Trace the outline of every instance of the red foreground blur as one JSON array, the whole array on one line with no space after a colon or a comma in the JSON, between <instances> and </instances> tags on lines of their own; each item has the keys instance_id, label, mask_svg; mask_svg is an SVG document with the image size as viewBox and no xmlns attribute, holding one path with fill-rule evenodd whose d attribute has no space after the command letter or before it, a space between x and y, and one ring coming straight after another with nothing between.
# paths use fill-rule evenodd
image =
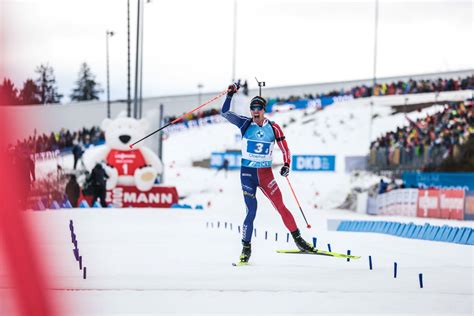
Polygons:
<instances>
[{"instance_id":1,"label":"red foreground blur","mask_svg":"<svg viewBox=\"0 0 474 316\"><path fill-rule=\"evenodd\" d=\"M13 151L8 145L5 140L13 138L12 132L18 122L17 118L13 118L10 114L2 110L0 118L0 171L0 241L4 244L0 245L0 255L1 261L6 267L8 283L12 288L10 297L13 301L14 311L20 315L55 315L52 300L48 295L46 281L44 275L44 268L48 265L41 258L37 248L38 240L27 223L24 209L27 187L24 175L29 171L24 169L26 165L22 163L26 153L19 151Z\"/></svg>"},{"instance_id":2,"label":"red foreground blur","mask_svg":"<svg viewBox=\"0 0 474 316\"><path fill-rule=\"evenodd\" d=\"M26 171L22 159L26 157L26 153L9 148L9 143L15 144L20 126L30 126L35 123L24 117L20 119L12 114L7 107L0 107L0 261L2 272L6 271L8 277L1 279L7 284L1 284L0 299L2 307L0 314L9 315L57 315L57 310L53 303L52 297L48 294L46 281L44 273L47 262L40 257L37 247L39 243L28 224L23 209L27 191L27 184L23 181ZM12 77L6 71L8 65L4 65L4 56L8 49L6 38L9 29L14 29L6 23L7 12L1 11L0 18L3 22L0 28L0 81L5 77ZM0 98L4 100L5 96L0 93Z\"/></svg>"}]
</instances>

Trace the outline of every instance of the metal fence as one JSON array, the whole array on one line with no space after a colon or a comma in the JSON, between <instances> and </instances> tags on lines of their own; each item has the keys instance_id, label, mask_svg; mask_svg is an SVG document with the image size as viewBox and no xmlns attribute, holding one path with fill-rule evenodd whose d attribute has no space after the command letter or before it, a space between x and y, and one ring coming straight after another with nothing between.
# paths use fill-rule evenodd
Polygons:
<instances>
[{"instance_id":1,"label":"metal fence","mask_svg":"<svg viewBox=\"0 0 474 316\"><path fill-rule=\"evenodd\" d=\"M388 170L422 170L428 167L431 168L437 166L445 159L451 155L455 156L459 155L460 146L456 145L453 146L452 151L445 146L437 145L423 146L421 145L407 148L393 147L372 148L369 157L369 169L373 171Z\"/></svg>"}]
</instances>

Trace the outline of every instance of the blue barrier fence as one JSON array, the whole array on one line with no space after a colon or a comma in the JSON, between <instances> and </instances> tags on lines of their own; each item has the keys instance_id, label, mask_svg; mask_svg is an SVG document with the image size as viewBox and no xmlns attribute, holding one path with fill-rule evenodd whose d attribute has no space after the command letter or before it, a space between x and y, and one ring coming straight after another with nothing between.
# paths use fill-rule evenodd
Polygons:
<instances>
[{"instance_id":1,"label":"blue barrier fence","mask_svg":"<svg viewBox=\"0 0 474 316\"><path fill-rule=\"evenodd\" d=\"M371 232L387 234L395 236L407 238L428 240L454 243L470 245L474 245L474 229L467 227L453 227L446 225L441 226L431 225L427 223L423 225L417 225L411 222L407 223L383 221L344 221L346 220L340 222L337 231L366 232Z\"/></svg>"}]
</instances>

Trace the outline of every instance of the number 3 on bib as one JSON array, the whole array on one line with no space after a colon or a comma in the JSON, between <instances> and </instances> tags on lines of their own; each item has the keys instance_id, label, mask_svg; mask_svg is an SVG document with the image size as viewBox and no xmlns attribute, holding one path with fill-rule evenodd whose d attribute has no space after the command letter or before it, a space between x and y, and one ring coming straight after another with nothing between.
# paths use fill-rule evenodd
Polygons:
<instances>
[{"instance_id":1,"label":"number 3 on bib","mask_svg":"<svg viewBox=\"0 0 474 316\"><path fill-rule=\"evenodd\" d=\"M264 142L259 142L251 141L249 140L247 144L247 151L250 153L265 155L269 153L270 143Z\"/></svg>"}]
</instances>

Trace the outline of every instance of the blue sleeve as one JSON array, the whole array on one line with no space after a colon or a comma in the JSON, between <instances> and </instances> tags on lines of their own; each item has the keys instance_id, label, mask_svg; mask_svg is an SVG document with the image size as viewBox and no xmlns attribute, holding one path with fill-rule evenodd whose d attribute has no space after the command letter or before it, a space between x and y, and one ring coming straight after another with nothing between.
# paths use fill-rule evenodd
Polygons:
<instances>
[{"instance_id":1,"label":"blue sleeve","mask_svg":"<svg viewBox=\"0 0 474 316\"><path fill-rule=\"evenodd\" d=\"M231 123L238 127L241 131L241 132L247 128L251 121L251 118L239 115L231 111L230 112L230 108L232 97L227 96L225 102L223 103L221 111L221 115Z\"/></svg>"}]
</instances>

